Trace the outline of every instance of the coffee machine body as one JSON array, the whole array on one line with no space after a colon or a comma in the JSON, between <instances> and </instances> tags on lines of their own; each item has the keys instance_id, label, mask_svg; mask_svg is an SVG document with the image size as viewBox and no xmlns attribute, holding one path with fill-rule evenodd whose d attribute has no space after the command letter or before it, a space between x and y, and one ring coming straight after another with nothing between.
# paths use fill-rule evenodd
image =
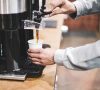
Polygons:
<instances>
[{"instance_id":1,"label":"coffee machine body","mask_svg":"<svg viewBox=\"0 0 100 90\"><path fill-rule=\"evenodd\" d=\"M28 59L27 52L28 46L27 42L28 40L33 38L33 30L27 30L23 29L24 23L23 25L23 21L27 19L31 20L32 18L32 11L35 10L39 10L39 0L0 0L0 74L9 73L10 73L14 72L14 74L16 74L15 72L20 73L24 72L22 73L26 74L26 72L28 76L35 77L41 76L42 72L42 71L44 68L44 66L38 65L31 63L31 60Z\"/></svg>"}]
</instances>

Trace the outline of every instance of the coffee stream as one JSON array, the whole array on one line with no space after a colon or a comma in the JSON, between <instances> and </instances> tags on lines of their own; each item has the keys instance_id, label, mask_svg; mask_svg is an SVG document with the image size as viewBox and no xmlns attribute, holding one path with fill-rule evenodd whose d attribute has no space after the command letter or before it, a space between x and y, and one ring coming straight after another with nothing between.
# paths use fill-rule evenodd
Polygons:
<instances>
[{"instance_id":1,"label":"coffee stream","mask_svg":"<svg viewBox=\"0 0 100 90\"><path fill-rule=\"evenodd\" d=\"M38 45L39 35L39 30L36 29L36 42Z\"/></svg>"}]
</instances>

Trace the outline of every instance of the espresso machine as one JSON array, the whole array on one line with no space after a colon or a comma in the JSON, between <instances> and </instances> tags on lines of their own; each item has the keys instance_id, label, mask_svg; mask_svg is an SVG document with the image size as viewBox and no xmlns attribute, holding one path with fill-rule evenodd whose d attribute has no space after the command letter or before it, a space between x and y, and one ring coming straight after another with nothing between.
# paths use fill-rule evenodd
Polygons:
<instances>
[{"instance_id":1,"label":"espresso machine","mask_svg":"<svg viewBox=\"0 0 100 90\"><path fill-rule=\"evenodd\" d=\"M33 64L28 58L27 52L28 48L28 43L26 42L30 39L33 39L33 30L25 30L24 27L24 21L27 20L34 20L36 22L40 23L42 18L40 17L42 17L50 13L51 12L44 12L45 8L45 0L0 0L0 79L6 79L21 80L25 80L26 77L40 77L45 66ZM41 7L40 5L41 3ZM36 17L33 17L34 16Z\"/></svg>"}]
</instances>

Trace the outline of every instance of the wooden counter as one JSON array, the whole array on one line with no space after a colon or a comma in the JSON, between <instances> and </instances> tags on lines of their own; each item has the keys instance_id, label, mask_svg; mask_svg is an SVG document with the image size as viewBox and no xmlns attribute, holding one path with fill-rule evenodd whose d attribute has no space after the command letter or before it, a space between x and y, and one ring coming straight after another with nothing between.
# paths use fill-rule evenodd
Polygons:
<instances>
[{"instance_id":1,"label":"wooden counter","mask_svg":"<svg viewBox=\"0 0 100 90\"><path fill-rule=\"evenodd\" d=\"M54 65L50 66L48 66L46 67L42 76L43 77L37 78L28 78L24 81L16 81L4 80L0 80L0 90L53 90L54 86L55 74L56 66Z\"/></svg>"},{"instance_id":2,"label":"wooden counter","mask_svg":"<svg viewBox=\"0 0 100 90\"><path fill-rule=\"evenodd\" d=\"M46 68L44 69L42 77L38 78L28 78L24 81L16 81L4 80L0 80L0 90L52 90L54 89L54 85L56 70L56 65L49 65L51 66L46 66ZM52 48L57 48L55 49L59 48L61 39L61 32L60 28L63 23L63 16L61 15L60 15L50 18L53 19L57 20L58 24L57 23L57 28L49 29L41 30L40 33L40 38L44 40L44 43L50 44Z\"/></svg>"}]
</instances>

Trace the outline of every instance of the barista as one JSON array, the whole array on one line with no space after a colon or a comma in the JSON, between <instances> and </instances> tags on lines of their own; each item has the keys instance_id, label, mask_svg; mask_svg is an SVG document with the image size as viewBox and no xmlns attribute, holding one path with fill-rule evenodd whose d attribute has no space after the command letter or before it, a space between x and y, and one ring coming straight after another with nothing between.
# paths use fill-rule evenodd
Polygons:
<instances>
[{"instance_id":1,"label":"barista","mask_svg":"<svg viewBox=\"0 0 100 90\"><path fill-rule=\"evenodd\" d=\"M34 63L44 65L51 65L56 63L57 64L65 66L66 68L80 70L78 69L85 70L95 68L96 68L100 67L100 40L97 41L89 44L83 45L85 46L73 47L69 47L64 49L60 49L56 50L52 48L40 49L29 49L28 52L29 57L32 61ZM100 0L77 0L73 2L71 2L68 0L52 0L51 4L52 6L52 12L51 16L58 14L68 14L73 18L74 18L85 15L90 14L96 13L100 13Z\"/></svg>"}]
</instances>

